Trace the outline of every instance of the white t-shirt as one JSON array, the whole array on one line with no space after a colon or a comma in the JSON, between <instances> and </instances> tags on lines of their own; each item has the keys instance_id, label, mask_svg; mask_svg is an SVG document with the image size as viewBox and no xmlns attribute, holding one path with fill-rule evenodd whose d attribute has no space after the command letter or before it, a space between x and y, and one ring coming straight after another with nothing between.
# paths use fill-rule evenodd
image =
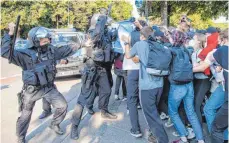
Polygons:
<instances>
[{"instance_id":1,"label":"white t-shirt","mask_svg":"<svg viewBox=\"0 0 229 143\"><path fill-rule=\"evenodd\" d=\"M133 59L127 59L124 55L123 66L123 70L139 70L140 66L140 64L139 63L135 63L131 60Z\"/></svg>"}]
</instances>

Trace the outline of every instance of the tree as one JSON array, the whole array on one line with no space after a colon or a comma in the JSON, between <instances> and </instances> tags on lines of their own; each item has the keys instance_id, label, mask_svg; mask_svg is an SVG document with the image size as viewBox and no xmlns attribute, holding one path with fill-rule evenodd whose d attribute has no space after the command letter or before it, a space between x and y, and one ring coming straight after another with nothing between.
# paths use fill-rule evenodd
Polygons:
<instances>
[{"instance_id":1,"label":"tree","mask_svg":"<svg viewBox=\"0 0 229 143\"><path fill-rule=\"evenodd\" d=\"M116 1L112 2L111 0L105 1L98 0L96 1L54 1L56 0L48 1L43 0L39 1L21 1L13 0L15 1L2 0L1 5L1 14L2 18L0 30L3 31L3 29L7 28L8 23L16 20L17 15L19 14L21 15L21 19L20 23L22 31L24 37L26 37L28 30L35 26L44 26L50 28L67 28L69 23L74 27L78 28L83 31L87 30L89 20L93 13L98 12L101 7L107 7L111 3L113 4L111 14L112 18L116 21L124 20L131 16L132 7L130 3L125 1Z\"/></svg>"},{"instance_id":2,"label":"tree","mask_svg":"<svg viewBox=\"0 0 229 143\"><path fill-rule=\"evenodd\" d=\"M166 24L166 23L170 24L170 17L179 13L184 13L188 15L199 14L201 19L205 21L206 19L206 21L210 19L219 17L220 16L224 16L228 17L228 1L184 1L178 0L176 1L155 1L151 2L151 7L149 12L149 16L154 19L155 18L161 17L162 24ZM139 10L142 12L145 10L142 8ZM169 15L167 16L164 15Z\"/></svg>"}]
</instances>

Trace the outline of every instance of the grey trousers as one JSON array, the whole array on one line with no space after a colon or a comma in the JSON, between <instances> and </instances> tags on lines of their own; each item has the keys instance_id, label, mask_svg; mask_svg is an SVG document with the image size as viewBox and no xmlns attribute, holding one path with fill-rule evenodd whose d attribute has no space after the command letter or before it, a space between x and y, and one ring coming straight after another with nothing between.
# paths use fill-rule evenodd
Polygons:
<instances>
[{"instance_id":1,"label":"grey trousers","mask_svg":"<svg viewBox=\"0 0 229 143\"><path fill-rule=\"evenodd\" d=\"M85 84L83 84L81 88L81 92L78 98L78 100L73 112L72 117L72 124L77 125L79 125L84 107L86 106L91 109L93 108L93 104L97 94L99 97L99 105L98 105L100 110L108 110L109 99L111 94L111 86L109 82L108 75L106 71L98 71L96 79L94 83L87 89Z\"/></svg>"},{"instance_id":2,"label":"grey trousers","mask_svg":"<svg viewBox=\"0 0 229 143\"><path fill-rule=\"evenodd\" d=\"M57 90L55 86L48 88L43 88L39 90L37 90L32 93L30 93L26 90L24 91L23 102L23 108L21 114L21 115L18 119L16 125L16 132L18 137L21 138L25 137L28 129L31 118L32 112L36 101L42 98L43 98L49 103L56 109L52 119L51 124L55 125L59 125L64 119L66 115L67 111L67 103L63 95Z\"/></svg>"},{"instance_id":3,"label":"grey trousers","mask_svg":"<svg viewBox=\"0 0 229 143\"><path fill-rule=\"evenodd\" d=\"M51 104L44 98L42 98L42 107L43 111L47 112L51 112Z\"/></svg>"}]
</instances>

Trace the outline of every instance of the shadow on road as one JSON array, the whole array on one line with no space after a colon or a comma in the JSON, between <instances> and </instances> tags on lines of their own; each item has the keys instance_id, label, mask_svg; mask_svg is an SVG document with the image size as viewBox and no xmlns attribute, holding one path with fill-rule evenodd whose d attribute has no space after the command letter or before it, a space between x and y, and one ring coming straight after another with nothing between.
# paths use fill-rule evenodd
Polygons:
<instances>
[{"instance_id":1,"label":"shadow on road","mask_svg":"<svg viewBox=\"0 0 229 143\"><path fill-rule=\"evenodd\" d=\"M73 75L71 76L57 77L56 77L55 81L59 82L63 81L67 81L71 80L80 79L81 77L81 75Z\"/></svg>"}]
</instances>

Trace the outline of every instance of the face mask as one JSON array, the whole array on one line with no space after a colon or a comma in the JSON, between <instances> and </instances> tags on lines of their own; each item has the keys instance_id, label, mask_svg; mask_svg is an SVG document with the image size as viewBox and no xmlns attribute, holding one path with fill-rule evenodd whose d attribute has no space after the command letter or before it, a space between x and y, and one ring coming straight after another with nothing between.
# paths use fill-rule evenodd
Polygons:
<instances>
[{"instance_id":1,"label":"face mask","mask_svg":"<svg viewBox=\"0 0 229 143\"><path fill-rule=\"evenodd\" d=\"M190 40L188 45L191 47L194 47L196 43L195 42L194 40Z\"/></svg>"},{"instance_id":2,"label":"face mask","mask_svg":"<svg viewBox=\"0 0 229 143\"><path fill-rule=\"evenodd\" d=\"M49 43L44 45L43 45L38 48L43 52L46 52L50 44Z\"/></svg>"}]
</instances>

